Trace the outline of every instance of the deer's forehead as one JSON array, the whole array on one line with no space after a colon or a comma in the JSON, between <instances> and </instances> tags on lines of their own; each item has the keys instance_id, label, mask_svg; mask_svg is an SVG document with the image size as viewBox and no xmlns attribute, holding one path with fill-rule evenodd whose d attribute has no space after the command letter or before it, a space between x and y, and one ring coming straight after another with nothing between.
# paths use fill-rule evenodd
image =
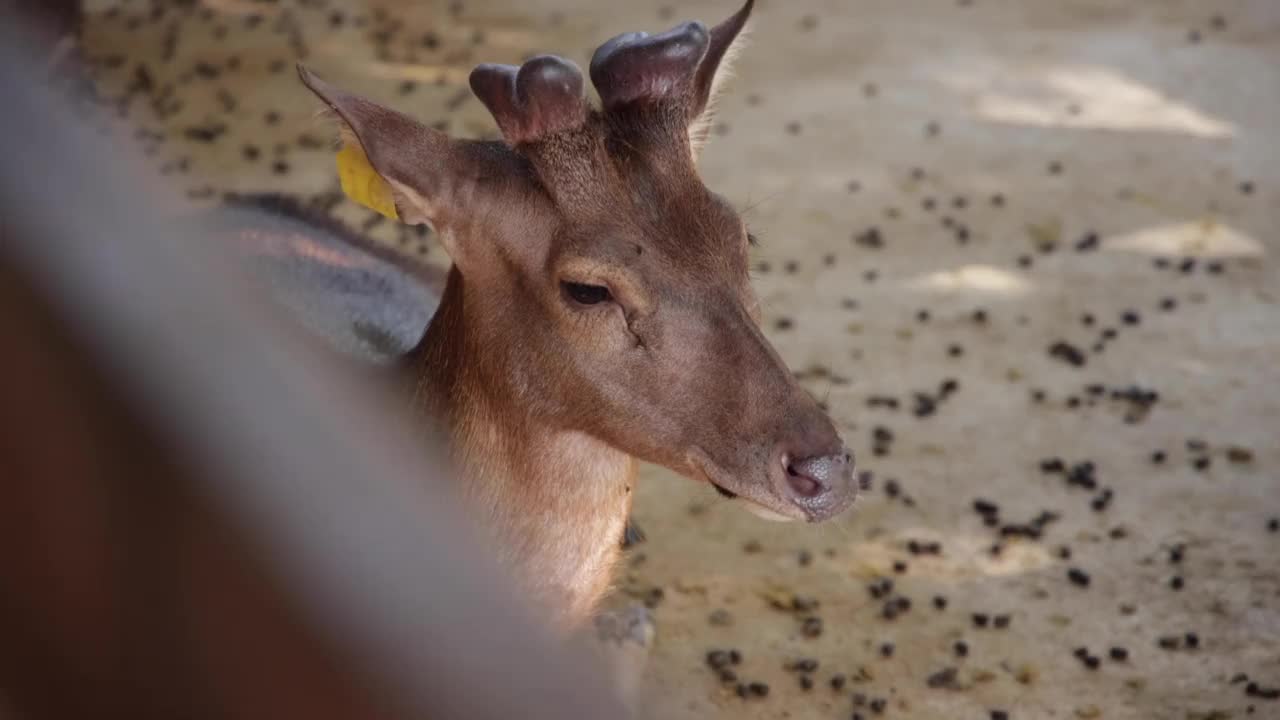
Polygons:
<instances>
[{"instance_id":1,"label":"deer's forehead","mask_svg":"<svg viewBox=\"0 0 1280 720\"><path fill-rule=\"evenodd\" d=\"M601 200L596 206L596 217L586 220L613 227L615 233L647 250L672 256L713 254L738 246L734 241L743 237L743 225L737 213L730 204L705 186L692 167L672 167L652 162L618 162L613 175L617 182L600 186Z\"/></svg>"},{"instance_id":2,"label":"deer's forehead","mask_svg":"<svg viewBox=\"0 0 1280 720\"><path fill-rule=\"evenodd\" d=\"M635 268L672 266L699 272L732 268L746 261L741 220L728 205L699 186L701 197L696 197L695 192L647 192L640 188L600 205L598 213L591 217L570 218L569 235L576 249Z\"/></svg>"},{"instance_id":3,"label":"deer's forehead","mask_svg":"<svg viewBox=\"0 0 1280 720\"><path fill-rule=\"evenodd\" d=\"M561 237L567 241L567 252L630 268L683 275L683 271L705 275L709 272L735 274L745 269L745 232L741 219L729 203L706 187L697 172L687 146L671 141L659 122L646 122L627 127L610 125L600 119L581 134L541 145L538 149L538 175L563 223Z\"/></svg>"}]
</instances>

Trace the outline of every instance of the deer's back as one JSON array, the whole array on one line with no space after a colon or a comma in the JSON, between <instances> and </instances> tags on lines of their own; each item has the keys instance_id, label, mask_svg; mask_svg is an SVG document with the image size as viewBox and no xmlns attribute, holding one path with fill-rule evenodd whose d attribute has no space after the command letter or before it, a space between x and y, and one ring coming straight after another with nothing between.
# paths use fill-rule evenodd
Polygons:
<instances>
[{"instance_id":1,"label":"deer's back","mask_svg":"<svg viewBox=\"0 0 1280 720\"><path fill-rule=\"evenodd\" d=\"M424 268L423 273L408 273L382 257L394 250L370 251L377 246L329 216L279 196L250 196L231 201L209 212L207 218L215 236L231 245L253 277L309 332L344 355L381 364L389 363L415 347L437 307L445 275Z\"/></svg>"}]
</instances>

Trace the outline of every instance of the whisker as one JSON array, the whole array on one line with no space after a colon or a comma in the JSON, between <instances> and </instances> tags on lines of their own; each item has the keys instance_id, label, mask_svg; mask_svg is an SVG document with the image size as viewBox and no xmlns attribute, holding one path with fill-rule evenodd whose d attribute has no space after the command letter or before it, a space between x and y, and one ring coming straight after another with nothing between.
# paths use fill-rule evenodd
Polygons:
<instances>
[{"instance_id":1,"label":"whisker","mask_svg":"<svg viewBox=\"0 0 1280 720\"><path fill-rule=\"evenodd\" d=\"M754 212L762 204L776 200L790 190L782 189L770 194L755 201L750 201L739 210L739 214L746 216Z\"/></svg>"}]
</instances>

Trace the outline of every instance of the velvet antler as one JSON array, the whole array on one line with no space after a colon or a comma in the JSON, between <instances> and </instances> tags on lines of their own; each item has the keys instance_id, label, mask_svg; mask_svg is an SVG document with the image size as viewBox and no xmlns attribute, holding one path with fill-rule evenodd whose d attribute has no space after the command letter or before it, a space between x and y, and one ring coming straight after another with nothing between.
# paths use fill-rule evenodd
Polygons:
<instances>
[{"instance_id":1,"label":"velvet antler","mask_svg":"<svg viewBox=\"0 0 1280 720\"><path fill-rule=\"evenodd\" d=\"M699 22L688 22L659 35L636 32L616 36L596 50L590 66L591 78L607 110L638 103L669 101L683 105L688 120L692 122L705 111L713 95L718 73L745 25L754 6L754 0L748 0L736 14L709 30Z\"/></svg>"},{"instance_id":2,"label":"velvet antler","mask_svg":"<svg viewBox=\"0 0 1280 720\"><path fill-rule=\"evenodd\" d=\"M687 98L692 86L695 71L707 52L709 34L704 24L690 22L658 35L636 32L619 35L600 46L594 54L590 66L591 79L599 93L606 112L633 103Z\"/></svg>"},{"instance_id":3,"label":"velvet antler","mask_svg":"<svg viewBox=\"0 0 1280 720\"><path fill-rule=\"evenodd\" d=\"M582 72L572 61L555 56L545 55L533 58L520 66L483 64L475 68L470 76L470 84L473 91L493 115L506 141L512 146L537 141L555 134L580 127L585 123L588 112Z\"/></svg>"}]
</instances>

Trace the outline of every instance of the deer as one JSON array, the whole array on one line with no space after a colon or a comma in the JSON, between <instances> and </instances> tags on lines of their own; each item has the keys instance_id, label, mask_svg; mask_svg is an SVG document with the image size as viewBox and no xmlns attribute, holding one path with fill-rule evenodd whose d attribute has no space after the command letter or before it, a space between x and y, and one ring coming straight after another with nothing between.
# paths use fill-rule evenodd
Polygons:
<instances>
[{"instance_id":1,"label":"deer","mask_svg":"<svg viewBox=\"0 0 1280 720\"><path fill-rule=\"evenodd\" d=\"M771 519L821 523L840 515L854 503L853 458L829 416L798 382L760 328L761 308L749 275L750 234L739 212L702 182L696 160L710 133L713 103L738 49L755 0L712 28L690 21L661 34L626 33L597 48L587 71L601 102L597 108L587 97L584 74L574 62L545 54L516 65L479 64L470 75L470 88L495 120L501 140L457 139L384 105L333 86L300 63L299 77L335 122L343 147L357 150L381 199L374 208L411 225L428 224L452 262L425 333L393 363L401 394L424 427L442 428L462 496L492 535L501 560L545 609L550 626L569 633L591 625L609 588L641 461L663 466ZM379 261L399 267L396 295L404 298L403 279L424 277L413 261L390 254Z\"/></svg>"}]
</instances>

